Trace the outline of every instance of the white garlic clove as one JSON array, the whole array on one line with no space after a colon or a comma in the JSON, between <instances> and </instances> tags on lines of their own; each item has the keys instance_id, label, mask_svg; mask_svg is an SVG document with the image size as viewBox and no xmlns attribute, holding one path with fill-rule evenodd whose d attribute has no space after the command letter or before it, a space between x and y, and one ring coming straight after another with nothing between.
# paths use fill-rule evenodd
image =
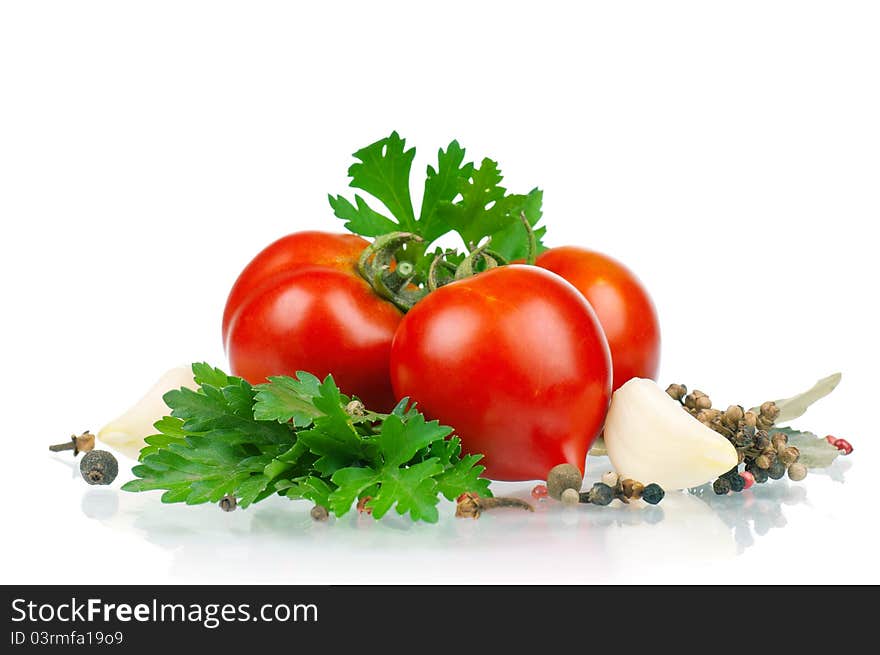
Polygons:
<instances>
[{"instance_id":1,"label":"white garlic clove","mask_svg":"<svg viewBox=\"0 0 880 655\"><path fill-rule=\"evenodd\" d=\"M713 480L737 465L738 457L734 446L725 438L704 425L688 413L652 380L635 378L626 383L613 394L604 429L604 437L608 455L616 471L623 477L628 477L646 484L657 483L665 490L690 488Z\"/></svg>"},{"instance_id":2,"label":"white garlic clove","mask_svg":"<svg viewBox=\"0 0 880 655\"><path fill-rule=\"evenodd\" d=\"M184 387L196 389L191 368L187 366L173 368L166 372L141 399L121 415L104 426L97 434L97 439L125 455L136 460L140 451L145 445L144 438L157 433L153 425L159 420L171 412L163 399L164 394L173 389Z\"/></svg>"}]
</instances>

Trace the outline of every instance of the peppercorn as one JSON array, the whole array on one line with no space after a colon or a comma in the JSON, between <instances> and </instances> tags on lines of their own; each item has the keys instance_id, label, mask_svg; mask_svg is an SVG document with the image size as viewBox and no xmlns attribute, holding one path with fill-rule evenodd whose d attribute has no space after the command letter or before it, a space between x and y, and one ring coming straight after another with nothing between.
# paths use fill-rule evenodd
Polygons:
<instances>
[{"instance_id":1,"label":"peppercorn","mask_svg":"<svg viewBox=\"0 0 880 655\"><path fill-rule=\"evenodd\" d=\"M571 488L579 492L583 483L583 479L580 470L575 466L571 464L565 463L553 467L549 472L547 478L547 486L549 495L559 501L564 490Z\"/></svg>"},{"instance_id":2,"label":"peppercorn","mask_svg":"<svg viewBox=\"0 0 880 655\"><path fill-rule=\"evenodd\" d=\"M780 411L774 402L769 401L762 404L759 409L760 415L766 417L768 421L774 422L779 415Z\"/></svg>"},{"instance_id":3,"label":"peppercorn","mask_svg":"<svg viewBox=\"0 0 880 655\"><path fill-rule=\"evenodd\" d=\"M228 494L219 501L218 506L225 512L230 512L236 509L237 505L237 499L232 494Z\"/></svg>"},{"instance_id":4,"label":"peppercorn","mask_svg":"<svg viewBox=\"0 0 880 655\"><path fill-rule=\"evenodd\" d=\"M708 409L712 407L711 399L704 393L698 390L695 390L685 397L685 406L689 409L695 410Z\"/></svg>"},{"instance_id":5,"label":"peppercorn","mask_svg":"<svg viewBox=\"0 0 880 655\"><path fill-rule=\"evenodd\" d=\"M675 400L681 402L687 393L687 389L685 385L677 384L671 384L666 388L666 393Z\"/></svg>"},{"instance_id":6,"label":"peppercorn","mask_svg":"<svg viewBox=\"0 0 880 655\"><path fill-rule=\"evenodd\" d=\"M563 504L571 506L578 504L580 501L580 492L572 488L568 488L563 490L560 499Z\"/></svg>"},{"instance_id":7,"label":"peppercorn","mask_svg":"<svg viewBox=\"0 0 880 655\"><path fill-rule=\"evenodd\" d=\"M755 478L752 472L748 471L744 471L739 474L742 479L743 479L744 483L744 490L746 490L753 486L755 482Z\"/></svg>"},{"instance_id":8,"label":"peppercorn","mask_svg":"<svg viewBox=\"0 0 880 655\"><path fill-rule=\"evenodd\" d=\"M102 450L91 450L85 454L80 464L80 471L83 478L88 484L95 485L107 485L111 484L118 474L118 463L116 459L110 452Z\"/></svg>"},{"instance_id":9,"label":"peppercorn","mask_svg":"<svg viewBox=\"0 0 880 655\"><path fill-rule=\"evenodd\" d=\"M601 481L605 484L612 488L616 487L619 481L619 476L616 472L612 471L608 471L602 475Z\"/></svg>"},{"instance_id":10,"label":"peppercorn","mask_svg":"<svg viewBox=\"0 0 880 655\"><path fill-rule=\"evenodd\" d=\"M738 493L742 492L745 488L746 483L744 478L737 472L737 473L727 478L730 486L731 491Z\"/></svg>"},{"instance_id":11,"label":"peppercorn","mask_svg":"<svg viewBox=\"0 0 880 655\"><path fill-rule=\"evenodd\" d=\"M763 454L755 458L754 463L756 467L760 470L765 470L769 469L772 463L767 455Z\"/></svg>"},{"instance_id":12,"label":"peppercorn","mask_svg":"<svg viewBox=\"0 0 880 655\"><path fill-rule=\"evenodd\" d=\"M626 499L638 500L641 496L644 489L644 485L637 481L630 479L624 479L621 483L623 494Z\"/></svg>"},{"instance_id":13,"label":"peppercorn","mask_svg":"<svg viewBox=\"0 0 880 655\"><path fill-rule=\"evenodd\" d=\"M796 482L804 479L807 475L807 467L803 463L797 462L788 467L788 475L791 480Z\"/></svg>"},{"instance_id":14,"label":"peppercorn","mask_svg":"<svg viewBox=\"0 0 880 655\"><path fill-rule=\"evenodd\" d=\"M594 484L589 491L580 495L580 502L587 502L602 506L606 506L610 504L614 498L615 493L613 488L606 484L600 482Z\"/></svg>"},{"instance_id":15,"label":"peppercorn","mask_svg":"<svg viewBox=\"0 0 880 655\"><path fill-rule=\"evenodd\" d=\"M779 459L784 465L789 466L794 463L797 462L800 456L800 452L798 448L794 446L786 446L779 453Z\"/></svg>"},{"instance_id":16,"label":"peppercorn","mask_svg":"<svg viewBox=\"0 0 880 655\"><path fill-rule=\"evenodd\" d=\"M318 522L325 521L329 518L329 513L326 507L316 504L310 511L310 515L313 520Z\"/></svg>"},{"instance_id":17,"label":"peppercorn","mask_svg":"<svg viewBox=\"0 0 880 655\"><path fill-rule=\"evenodd\" d=\"M725 495L731 491L731 487L730 483L728 479L723 477L719 477L713 484L713 488L714 492L718 495Z\"/></svg>"},{"instance_id":18,"label":"peppercorn","mask_svg":"<svg viewBox=\"0 0 880 655\"><path fill-rule=\"evenodd\" d=\"M646 502L652 505L658 504L665 496L665 491L657 483L651 483L644 487L642 494L642 499Z\"/></svg>"},{"instance_id":19,"label":"peppercorn","mask_svg":"<svg viewBox=\"0 0 880 655\"><path fill-rule=\"evenodd\" d=\"M710 426L715 422L721 419L722 415L721 410L711 409L700 409L695 416L699 421L705 425Z\"/></svg>"},{"instance_id":20,"label":"peppercorn","mask_svg":"<svg viewBox=\"0 0 880 655\"><path fill-rule=\"evenodd\" d=\"M759 484L763 484L767 482L769 478L769 476L766 469L762 469L757 467L753 467L750 471L754 478L755 482Z\"/></svg>"},{"instance_id":21,"label":"peppercorn","mask_svg":"<svg viewBox=\"0 0 880 655\"><path fill-rule=\"evenodd\" d=\"M757 416L753 411L745 412L743 419L744 425L751 428L755 428L757 424Z\"/></svg>"},{"instance_id":22,"label":"peppercorn","mask_svg":"<svg viewBox=\"0 0 880 655\"><path fill-rule=\"evenodd\" d=\"M774 448L779 452L780 452L786 448L788 441L788 437L783 433L776 432L772 435L771 439L771 443Z\"/></svg>"},{"instance_id":23,"label":"peppercorn","mask_svg":"<svg viewBox=\"0 0 880 655\"><path fill-rule=\"evenodd\" d=\"M838 438L833 445L840 451L842 455L850 455L853 451L853 447L846 439Z\"/></svg>"},{"instance_id":24,"label":"peppercorn","mask_svg":"<svg viewBox=\"0 0 880 655\"><path fill-rule=\"evenodd\" d=\"M771 447L772 443L766 430L760 429L755 432L754 444L755 448L760 451L764 451Z\"/></svg>"},{"instance_id":25,"label":"peppercorn","mask_svg":"<svg viewBox=\"0 0 880 655\"><path fill-rule=\"evenodd\" d=\"M546 486L542 484L537 484L531 491L531 496L536 499L541 500L548 495L548 490Z\"/></svg>"},{"instance_id":26,"label":"peppercorn","mask_svg":"<svg viewBox=\"0 0 880 655\"><path fill-rule=\"evenodd\" d=\"M731 428L736 428L743 419L744 417L744 411L742 407L737 405L730 405L724 413L722 419L725 425Z\"/></svg>"},{"instance_id":27,"label":"peppercorn","mask_svg":"<svg viewBox=\"0 0 880 655\"><path fill-rule=\"evenodd\" d=\"M364 416L366 409L363 403L356 399L350 401L345 408L346 413L351 417L356 418L360 418Z\"/></svg>"},{"instance_id":28,"label":"peppercorn","mask_svg":"<svg viewBox=\"0 0 880 655\"><path fill-rule=\"evenodd\" d=\"M738 475L738 466L735 466L720 476L721 477L725 477L730 478L730 477Z\"/></svg>"},{"instance_id":29,"label":"peppercorn","mask_svg":"<svg viewBox=\"0 0 880 655\"><path fill-rule=\"evenodd\" d=\"M786 467L781 461L777 460L771 464L767 471L768 475L771 479L777 480L782 478L786 472Z\"/></svg>"}]
</instances>

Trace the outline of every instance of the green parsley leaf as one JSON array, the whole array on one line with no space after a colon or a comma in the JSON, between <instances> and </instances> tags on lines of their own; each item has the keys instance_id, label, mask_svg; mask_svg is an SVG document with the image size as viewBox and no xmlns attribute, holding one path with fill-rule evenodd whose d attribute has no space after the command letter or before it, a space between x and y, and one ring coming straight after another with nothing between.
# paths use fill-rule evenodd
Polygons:
<instances>
[{"instance_id":1,"label":"green parsley leaf","mask_svg":"<svg viewBox=\"0 0 880 655\"><path fill-rule=\"evenodd\" d=\"M416 148L405 150L405 141L394 131L390 136L374 143L354 153L354 157L360 160L349 168L348 173L351 178L350 186L364 190L382 202L399 222L400 229L411 232L415 227L415 217L409 190L410 171Z\"/></svg>"},{"instance_id":2,"label":"green parsley leaf","mask_svg":"<svg viewBox=\"0 0 880 655\"><path fill-rule=\"evenodd\" d=\"M378 519L393 508L415 520L437 521L439 493L450 499L467 490L488 495L488 481L480 478L479 456L460 457L460 444L449 428L428 420L404 398L390 414L367 413L353 417L345 410L351 398L341 393L330 375L322 382L308 373L298 373L296 379L280 375L257 387L201 363L193 366L198 389L179 388L164 395L172 413L154 424L158 433L147 438L138 463L131 471L137 477L122 487L127 491L163 490L162 502L195 504L218 501L231 494L243 509L276 493L292 499L307 499L326 507L339 516L346 514L359 498L369 496L373 516Z\"/></svg>"},{"instance_id":3,"label":"green parsley leaf","mask_svg":"<svg viewBox=\"0 0 880 655\"><path fill-rule=\"evenodd\" d=\"M421 236L430 243L449 231L449 226L445 224L438 212L439 208L454 201L460 190L460 181L472 176L474 163L464 163L465 150L454 139L445 150L438 150L438 165L436 169L429 165L425 182L423 200L419 219Z\"/></svg>"},{"instance_id":4,"label":"green parsley leaf","mask_svg":"<svg viewBox=\"0 0 880 655\"><path fill-rule=\"evenodd\" d=\"M525 195L509 194L501 184L503 178L497 163L489 158L483 159L479 167L465 160L465 150L456 140L438 151L437 165L427 167L421 211L416 219L409 191L409 178L416 149L406 149L404 140L396 132L354 153L358 161L350 167L351 186L366 191L383 203L390 213L389 217L373 209L363 197L355 194L354 205L342 196L328 196L335 215L344 220L347 229L362 236L375 237L398 231L413 233L423 238L423 243L409 246L396 254L399 260L414 263L416 273L415 284L423 283L432 257L425 254L434 241L452 231L459 234L465 246L479 243L487 237L492 237L491 249L508 260L527 257L529 239L521 220L522 213L533 227L539 253L544 249L541 239L546 229L537 225L541 218L542 192L537 188Z\"/></svg>"},{"instance_id":5,"label":"green parsley leaf","mask_svg":"<svg viewBox=\"0 0 880 655\"><path fill-rule=\"evenodd\" d=\"M256 387L255 403L253 409L254 418L258 420L277 421L281 423L291 422L298 427L308 426L321 412L314 406L313 399L320 394L320 380L310 373L298 371L295 378L283 376L269 378L269 382Z\"/></svg>"}]
</instances>

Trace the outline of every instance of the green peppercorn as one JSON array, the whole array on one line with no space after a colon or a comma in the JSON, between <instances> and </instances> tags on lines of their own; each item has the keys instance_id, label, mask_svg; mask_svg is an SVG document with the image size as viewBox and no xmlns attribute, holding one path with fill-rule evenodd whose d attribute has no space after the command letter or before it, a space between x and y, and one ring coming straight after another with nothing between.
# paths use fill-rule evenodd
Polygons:
<instances>
[{"instance_id":1,"label":"green peppercorn","mask_svg":"<svg viewBox=\"0 0 880 655\"><path fill-rule=\"evenodd\" d=\"M664 498L665 494L664 490L657 483L651 483L644 487L642 494L642 499L646 502L652 505L656 505Z\"/></svg>"},{"instance_id":2,"label":"green peppercorn","mask_svg":"<svg viewBox=\"0 0 880 655\"><path fill-rule=\"evenodd\" d=\"M731 491L731 487L730 482L727 478L719 477L713 484L713 488L714 492L718 495L725 495Z\"/></svg>"}]
</instances>

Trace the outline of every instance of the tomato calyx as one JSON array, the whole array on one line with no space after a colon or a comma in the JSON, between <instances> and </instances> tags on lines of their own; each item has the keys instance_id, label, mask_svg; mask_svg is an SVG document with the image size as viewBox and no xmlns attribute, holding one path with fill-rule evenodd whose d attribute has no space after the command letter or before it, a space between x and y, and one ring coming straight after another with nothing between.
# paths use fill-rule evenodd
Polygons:
<instances>
[{"instance_id":1,"label":"tomato calyx","mask_svg":"<svg viewBox=\"0 0 880 655\"><path fill-rule=\"evenodd\" d=\"M399 254L407 245L420 245L424 243L424 239L418 235L406 232L392 232L378 237L362 253L358 262L358 272L370 285L376 294L392 303L405 313L426 295L427 291L418 285L416 267L406 259L398 259Z\"/></svg>"},{"instance_id":2,"label":"tomato calyx","mask_svg":"<svg viewBox=\"0 0 880 655\"><path fill-rule=\"evenodd\" d=\"M421 236L408 232L392 232L377 237L371 245L364 249L358 261L357 268L360 275L372 288L377 295L391 302L403 312L407 312L426 295L451 282L471 277L479 273L511 263L503 255L491 248L492 236L488 237L479 244L469 243L468 254L463 257L454 250L437 250L426 273L411 261L413 256L417 258L424 254L425 242ZM534 265L536 259L537 241L532 227L524 213L520 213L520 219L528 236L528 252L525 262Z\"/></svg>"}]
</instances>

